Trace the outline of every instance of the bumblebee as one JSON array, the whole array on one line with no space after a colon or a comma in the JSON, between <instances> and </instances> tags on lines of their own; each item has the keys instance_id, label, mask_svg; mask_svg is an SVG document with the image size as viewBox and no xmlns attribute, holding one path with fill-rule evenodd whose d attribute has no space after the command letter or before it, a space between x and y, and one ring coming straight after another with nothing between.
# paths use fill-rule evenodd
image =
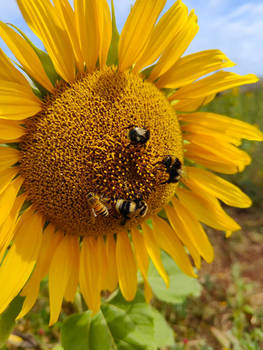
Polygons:
<instances>
[{"instance_id":1,"label":"bumblebee","mask_svg":"<svg viewBox=\"0 0 263 350\"><path fill-rule=\"evenodd\" d=\"M177 158L174 159L174 161L170 155L168 155L164 157L163 160L155 164L160 164L164 165L166 173L169 175L168 179L164 182L160 183L163 184L176 183L180 180L182 173L182 165L181 161Z\"/></svg>"},{"instance_id":2,"label":"bumblebee","mask_svg":"<svg viewBox=\"0 0 263 350\"><path fill-rule=\"evenodd\" d=\"M115 209L117 213L121 216L122 216L123 220L121 221L121 225L125 225L126 221L131 219L131 218L140 216L143 217L146 215L148 208L146 202L141 199L129 200L117 199L115 202Z\"/></svg>"},{"instance_id":3,"label":"bumblebee","mask_svg":"<svg viewBox=\"0 0 263 350\"><path fill-rule=\"evenodd\" d=\"M131 144L136 145L143 145L149 140L150 136L150 131L147 129L132 125L132 126L127 127L130 128L128 135L128 137L130 141Z\"/></svg>"},{"instance_id":4,"label":"bumblebee","mask_svg":"<svg viewBox=\"0 0 263 350\"><path fill-rule=\"evenodd\" d=\"M101 216L107 216L109 215L109 211L107 207L102 201L99 196L91 192L87 194L88 205L92 211L94 217Z\"/></svg>"}]
</instances>

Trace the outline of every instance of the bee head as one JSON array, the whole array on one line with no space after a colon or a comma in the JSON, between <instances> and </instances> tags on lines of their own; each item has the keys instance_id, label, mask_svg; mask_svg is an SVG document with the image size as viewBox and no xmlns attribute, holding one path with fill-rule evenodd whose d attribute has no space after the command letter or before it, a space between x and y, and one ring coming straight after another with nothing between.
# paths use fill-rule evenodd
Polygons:
<instances>
[{"instance_id":1,"label":"bee head","mask_svg":"<svg viewBox=\"0 0 263 350\"><path fill-rule=\"evenodd\" d=\"M88 200L89 199L94 198L95 194L93 192L89 192L87 195Z\"/></svg>"},{"instance_id":2,"label":"bee head","mask_svg":"<svg viewBox=\"0 0 263 350\"><path fill-rule=\"evenodd\" d=\"M165 166L165 167L169 168L171 166L172 162L172 157L169 155L165 156L162 161L162 162Z\"/></svg>"}]
</instances>

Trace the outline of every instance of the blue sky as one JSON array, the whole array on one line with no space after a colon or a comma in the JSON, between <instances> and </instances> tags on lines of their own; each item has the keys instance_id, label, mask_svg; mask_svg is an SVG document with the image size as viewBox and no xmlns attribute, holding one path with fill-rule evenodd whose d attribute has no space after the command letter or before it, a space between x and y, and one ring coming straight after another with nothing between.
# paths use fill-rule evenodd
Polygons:
<instances>
[{"instance_id":1,"label":"blue sky","mask_svg":"<svg viewBox=\"0 0 263 350\"><path fill-rule=\"evenodd\" d=\"M236 67L231 68L231 70L241 74L254 73L263 76L263 0L182 0L190 9L194 8L199 20L200 30L190 46L187 53L216 48L221 50L227 54L230 59L237 63ZM12 23L21 29L36 43L40 45L38 41L26 26L14 0L0 0L0 20ZM118 27L121 28L129 12L131 5L135 0L115 0ZM167 0L166 9L170 7L174 1ZM0 42L0 46L9 54L2 42Z\"/></svg>"}]
</instances>

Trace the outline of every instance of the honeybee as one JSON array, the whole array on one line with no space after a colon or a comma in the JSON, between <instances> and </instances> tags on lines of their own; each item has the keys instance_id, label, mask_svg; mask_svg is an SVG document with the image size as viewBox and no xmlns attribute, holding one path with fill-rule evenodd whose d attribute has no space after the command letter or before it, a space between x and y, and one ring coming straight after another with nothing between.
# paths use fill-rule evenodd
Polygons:
<instances>
[{"instance_id":1,"label":"honeybee","mask_svg":"<svg viewBox=\"0 0 263 350\"><path fill-rule=\"evenodd\" d=\"M143 217L146 215L148 208L148 204L147 206L146 202L141 199L129 200L128 200L119 199L115 200L115 209L117 213L121 216L122 216L123 220L121 221L121 225L125 225L126 221L134 217L138 217L139 216Z\"/></svg>"},{"instance_id":2,"label":"honeybee","mask_svg":"<svg viewBox=\"0 0 263 350\"><path fill-rule=\"evenodd\" d=\"M128 138L129 138L131 144L138 145L142 145L146 143L149 140L150 136L150 130L136 126L132 125L128 127L130 129L128 134Z\"/></svg>"},{"instance_id":3,"label":"honeybee","mask_svg":"<svg viewBox=\"0 0 263 350\"><path fill-rule=\"evenodd\" d=\"M107 216L109 215L109 211L107 207L102 201L100 197L98 195L91 192L87 195L88 206L90 207L90 208L95 218L96 217L100 215L103 216Z\"/></svg>"},{"instance_id":4,"label":"honeybee","mask_svg":"<svg viewBox=\"0 0 263 350\"><path fill-rule=\"evenodd\" d=\"M162 184L177 183L180 179L182 175L182 165L181 161L177 158L174 159L174 161L170 155L168 155L164 157L162 161L155 163L164 165L166 170L165 170L169 177L166 181L161 183Z\"/></svg>"}]
</instances>

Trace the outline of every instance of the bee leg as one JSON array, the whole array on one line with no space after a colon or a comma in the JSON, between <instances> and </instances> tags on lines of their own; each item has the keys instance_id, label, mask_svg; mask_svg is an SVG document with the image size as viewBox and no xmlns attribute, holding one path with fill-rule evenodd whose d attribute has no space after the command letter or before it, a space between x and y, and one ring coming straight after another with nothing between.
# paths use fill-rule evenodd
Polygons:
<instances>
[{"instance_id":1,"label":"bee leg","mask_svg":"<svg viewBox=\"0 0 263 350\"><path fill-rule=\"evenodd\" d=\"M121 226L124 226L129 219L130 221L130 217L126 215L125 217L124 215L120 223Z\"/></svg>"},{"instance_id":2,"label":"bee leg","mask_svg":"<svg viewBox=\"0 0 263 350\"><path fill-rule=\"evenodd\" d=\"M160 164L164 165L163 162L164 161L159 161L153 164L153 166L154 166L158 164Z\"/></svg>"},{"instance_id":3,"label":"bee leg","mask_svg":"<svg viewBox=\"0 0 263 350\"><path fill-rule=\"evenodd\" d=\"M126 223L127 219L125 218L123 218L120 223L121 226L124 226Z\"/></svg>"},{"instance_id":4,"label":"bee leg","mask_svg":"<svg viewBox=\"0 0 263 350\"><path fill-rule=\"evenodd\" d=\"M159 185L168 184L169 183L168 180L164 182L159 183L161 184Z\"/></svg>"}]
</instances>

